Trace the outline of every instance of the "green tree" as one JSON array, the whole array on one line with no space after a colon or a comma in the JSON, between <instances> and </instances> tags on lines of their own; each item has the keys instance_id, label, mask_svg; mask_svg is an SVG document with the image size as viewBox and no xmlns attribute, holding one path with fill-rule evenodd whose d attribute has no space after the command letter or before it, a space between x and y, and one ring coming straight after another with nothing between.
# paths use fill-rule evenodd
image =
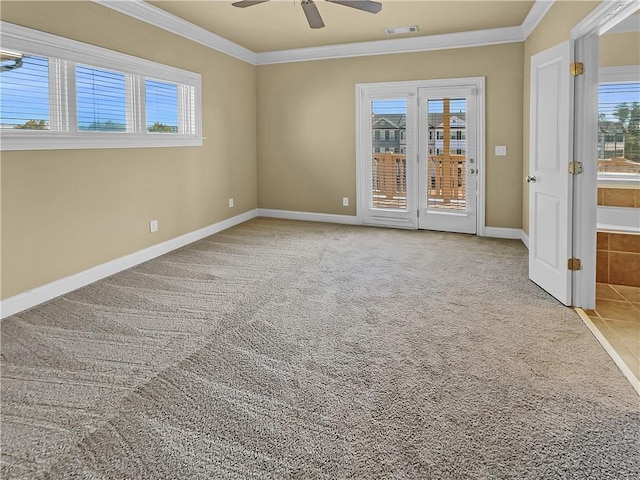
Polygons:
<instances>
[{"instance_id":1,"label":"green tree","mask_svg":"<svg viewBox=\"0 0 640 480\"><path fill-rule=\"evenodd\" d=\"M640 102L635 102L628 104L624 102L615 107L613 114L619 122L622 128L624 135L624 139L625 158L636 162L640 162Z\"/></svg>"},{"instance_id":2,"label":"green tree","mask_svg":"<svg viewBox=\"0 0 640 480\"><path fill-rule=\"evenodd\" d=\"M166 132L170 133L174 132L174 128L168 125L159 122L155 122L151 127L148 127L148 131L151 132Z\"/></svg>"},{"instance_id":3,"label":"green tree","mask_svg":"<svg viewBox=\"0 0 640 480\"><path fill-rule=\"evenodd\" d=\"M45 120L35 120L31 119L33 120L29 120L23 124L14 126L17 129L24 129L43 130L48 128L48 126Z\"/></svg>"},{"instance_id":4,"label":"green tree","mask_svg":"<svg viewBox=\"0 0 640 480\"><path fill-rule=\"evenodd\" d=\"M613 116L617 118L620 124L625 128L627 124L629 118L630 110L628 104L624 102L615 106L615 110L614 108Z\"/></svg>"}]
</instances>

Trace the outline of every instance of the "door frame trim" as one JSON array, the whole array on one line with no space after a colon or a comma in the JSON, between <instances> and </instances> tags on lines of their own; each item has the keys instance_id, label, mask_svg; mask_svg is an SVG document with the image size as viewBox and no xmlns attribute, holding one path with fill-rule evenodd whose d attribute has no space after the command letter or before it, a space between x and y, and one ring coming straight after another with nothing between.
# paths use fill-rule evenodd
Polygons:
<instances>
[{"instance_id":1,"label":"door frame trim","mask_svg":"<svg viewBox=\"0 0 640 480\"><path fill-rule=\"evenodd\" d=\"M597 131L599 51L599 36L630 15L637 11L637 2L633 0L622 0L615 2L603 2L573 28L571 32L571 39L576 60L585 63L585 74L576 78L575 90L574 131L574 157L583 163L583 173L574 177L573 225L568 227L573 229L573 256L582 260L582 270L573 272L572 301L573 306L591 309L595 308L596 236L597 192L597 159L596 136Z\"/></svg>"},{"instance_id":2,"label":"door frame trim","mask_svg":"<svg viewBox=\"0 0 640 480\"><path fill-rule=\"evenodd\" d=\"M370 95L382 92L386 89L390 91L409 90L414 92L413 98L416 99L414 124L417 129L418 103L418 88L443 88L456 86L463 87L474 87L478 96L477 133L477 165L478 171L476 189L477 200L476 205L476 236L486 236L485 187L486 183L485 142L485 115L486 109L485 76L469 77L410 81L367 83L355 84L356 110L356 215L360 223L365 224L366 196L368 182L364 176L371 153L368 150L368 129L370 118L363 118L365 103Z\"/></svg>"}]
</instances>

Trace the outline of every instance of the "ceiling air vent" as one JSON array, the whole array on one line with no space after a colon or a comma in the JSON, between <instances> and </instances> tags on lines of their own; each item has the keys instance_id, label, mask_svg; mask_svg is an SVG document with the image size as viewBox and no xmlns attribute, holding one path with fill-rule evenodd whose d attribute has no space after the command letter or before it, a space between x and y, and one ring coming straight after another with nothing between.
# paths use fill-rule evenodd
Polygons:
<instances>
[{"instance_id":1,"label":"ceiling air vent","mask_svg":"<svg viewBox=\"0 0 640 480\"><path fill-rule=\"evenodd\" d=\"M389 35L405 34L418 32L418 26L416 25L411 25L413 26L397 27L385 28L385 32Z\"/></svg>"}]
</instances>

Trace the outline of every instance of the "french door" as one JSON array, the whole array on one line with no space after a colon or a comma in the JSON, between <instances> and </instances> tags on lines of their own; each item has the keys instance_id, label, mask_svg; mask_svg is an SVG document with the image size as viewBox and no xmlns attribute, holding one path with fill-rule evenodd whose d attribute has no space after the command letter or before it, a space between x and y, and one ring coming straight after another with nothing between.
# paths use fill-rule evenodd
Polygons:
<instances>
[{"instance_id":1,"label":"french door","mask_svg":"<svg viewBox=\"0 0 640 480\"><path fill-rule=\"evenodd\" d=\"M401 82L390 84L358 85L358 161L359 193L358 210L365 224L416 229L414 228L470 233L477 233L477 225L484 223L478 221L478 186L482 178L478 176L482 163L482 119L484 78L415 82Z\"/></svg>"},{"instance_id":2,"label":"french door","mask_svg":"<svg viewBox=\"0 0 640 480\"><path fill-rule=\"evenodd\" d=\"M416 229L417 225L416 204L416 182L418 166L415 160L417 151L415 138L416 100L415 91L385 89L379 92L373 92L368 95L363 106L368 123L362 125L362 130L366 138L361 183L365 185L364 218L364 224Z\"/></svg>"},{"instance_id":3,"label":"french door","mask_svg":"<svg viewBox=\"0 0 640 480\"><path fill-rule=\"evenodd\" d=\"M473 87L444 88L440 87L430 87L419 89L419 180L419 197L418 228L477 234L477 147L478 143L477 134L477 99Z\"/></svg>"}]
</instances>

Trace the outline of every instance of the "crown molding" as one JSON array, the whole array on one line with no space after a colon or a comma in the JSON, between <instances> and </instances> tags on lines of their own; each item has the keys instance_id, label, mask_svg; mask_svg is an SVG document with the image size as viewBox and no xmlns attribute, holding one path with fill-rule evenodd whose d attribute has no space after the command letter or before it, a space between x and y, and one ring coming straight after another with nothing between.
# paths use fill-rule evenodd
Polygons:
<instances>
[{"instance_id":1,"label":"crown molding","mask_svg":"<svg viewBox=\"0 0 640 480\"><path fill-rule=\"evenodd\" d=\"M523 42L529 35L552 6L555 0L536 0L529 13L521 25L517 26L475 31L387 40L274 51L257 53L141 0L91 0L98 4L224 53L253 65L261 65L364 56L405 53L424 51L483 46L519 42Z\"/></svg>"},{"instance_id":2,"label":"crown molding","mask_svg":"<svg viewBox=\"0 0 640 480\"><path fill-rule=\"evenodd\" d=\"M536 0L522 24L523 32L523 41L526 40L553 5L556 0Z\"/></svg>"},{"instance_id":3,"label":"crown molding","mask_svg":"<svg viewBox=\"0 0 640 480\"><path fill-rule=\"evenodd\" d=\"M93 2L146 23L150 24L195 42L206 46L251 64L256 64L256 53L229 40L156 7L141 0L92 0Z\"/></svg>"},{"instance_id":4,"label":"crown molding","mask_svg":"<svg viewBox=\"0 0 640 480\"><path fill-rule=\"evenodd\" d=\"M352 57L416 52L423 51L473 47L518 42L523 41L522 30L520 26L485 30L407 38L315 47L257 53L257 65L284 63Z\"/></svg>"}]
</instances>

